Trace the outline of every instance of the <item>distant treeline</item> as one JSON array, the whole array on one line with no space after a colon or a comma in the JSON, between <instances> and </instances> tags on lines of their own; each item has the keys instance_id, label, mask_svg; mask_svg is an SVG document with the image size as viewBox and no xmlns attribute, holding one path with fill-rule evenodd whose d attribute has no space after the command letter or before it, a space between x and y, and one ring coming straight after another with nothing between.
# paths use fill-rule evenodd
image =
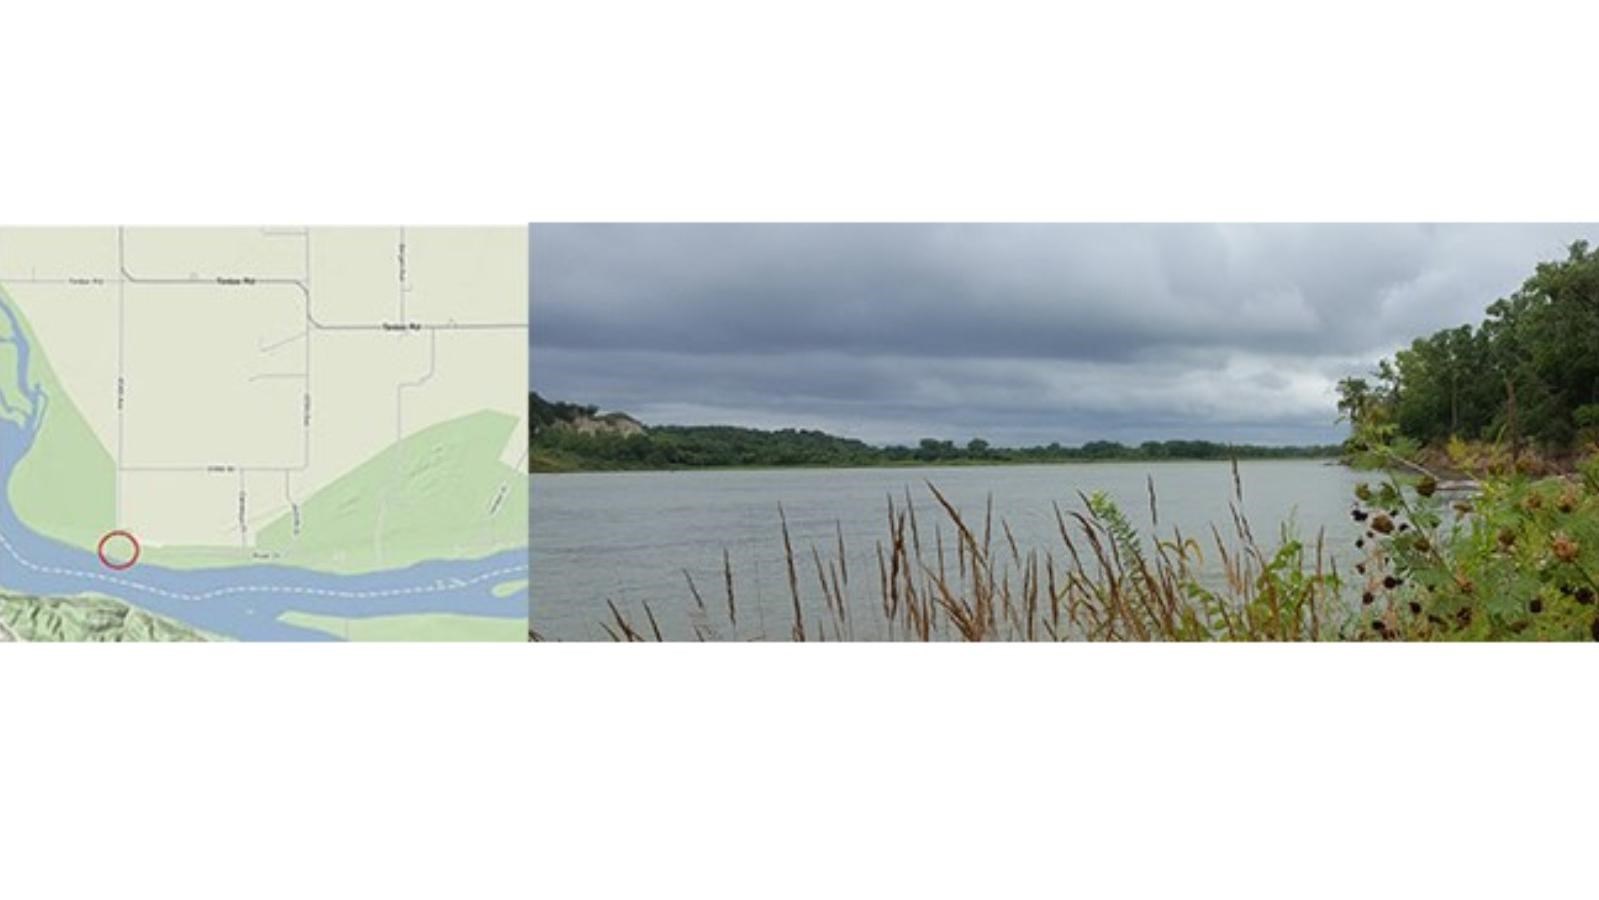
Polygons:
<instances>
[{"instance_id":1,"label":"distant treeline","mask_svg":"<svg viewBox=\"0 0 1599 900\"><path fill-rule=\"evenodd\" d=\"M1444 330L1415 340L1391 360L1381 360L1371 378L1348 378L1339 383L1339 410L1354 423L1352 442L1379 442L1400 438L1422 445L1439 445L1451 437L1507 443L1527 441L1557 452L1578 448L1599 439L1599 252L1577 241L1563 261L1542 263L1517 292L1488 306L1483 323Z\"/></svg>"},{"instance_id":2,"label":"distant treeline","mask_svg":"<svg viewBox=\"0 0 1599 900\"><path fill-rule=\"evenodd\" d=\"M977 438L962 445L948 440L924 439L916 446L877 446L812 430L785 429L773 431L727 426L652 426L646 433L628 435L606 432L587 434L568 428L541 427L534 436L531 456L535 470L646 469L725 467L869 466L935 463L954 464L1033 463L1123 460L1204 460L1331 457L1339 454L1338 446L1280 447L1233 445L1195 440L1148 442L1131 446L1109 441L1097 441L1073 447L1055 444L1018 448L997 447Z\"/></svg>"}]
</instances>

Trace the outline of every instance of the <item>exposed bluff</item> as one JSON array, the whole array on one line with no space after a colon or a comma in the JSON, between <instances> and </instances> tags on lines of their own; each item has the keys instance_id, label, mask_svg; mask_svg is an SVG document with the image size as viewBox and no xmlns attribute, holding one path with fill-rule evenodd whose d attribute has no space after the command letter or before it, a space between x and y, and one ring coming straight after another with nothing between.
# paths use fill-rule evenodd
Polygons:
<instances>
[{"instance_id":1,"label":"exposed bluff","mask_svg":"<svg viewBox=\"0 0 1599 900\"><path fill-rule=\"evenodd\" d=\"M601 413L594 405L582 405L563 402L551 402L544 399L535 392L530 394L530 420L534 436L547 429L564 429L587 435L610 434L628 436L646 433L646 428L639 421L624 413L619 412Z\"/></svg>"}]
</instances>

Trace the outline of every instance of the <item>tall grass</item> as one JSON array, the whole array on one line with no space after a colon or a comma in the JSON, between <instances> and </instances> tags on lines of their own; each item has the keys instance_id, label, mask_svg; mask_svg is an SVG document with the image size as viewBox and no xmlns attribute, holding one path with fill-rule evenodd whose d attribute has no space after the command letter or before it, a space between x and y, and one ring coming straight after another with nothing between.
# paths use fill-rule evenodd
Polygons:
<instances>
[{"instance_id":1,"label":"tall grass","mask_svg":"<svg viewBox=\"0 0 1599 900\"><path fill-rule=\"evenodd\" d=\"M851 571L841 525L831 545L796 548L782 507L777 510L790 612L786 638L796 641L850 641L864 635L895 641L1076 641L1321 640L1338 636L1337 625L1348 612L1338 600L1339 581L1319 533L1309 548L1286 531L1272 548L1262 547L1240 509L1243 489L1235 466L1229 529L1212 528L1203 543L1174 526L1166 536L1141 534L1104 494L1078 495L1079 507L1052 505L1057 539L1046 546L1022 548L1005 518L996 518L991 496L979 521L967 517L932 482L924 484L927 496L920 510L909 493L886 499L885 532L875 545L876 579ZM616 641L771 639L762 623L753 633L741 628L732 559L724 548L722 563L725 606L708 604L691 574L684 570L692 634L664 635L648 602L629 614L608 601L610 618L600 627ZM1158 530L1158 502L1152 480L1148 488L1151 519Z\"/></svg>"}]
</instances>

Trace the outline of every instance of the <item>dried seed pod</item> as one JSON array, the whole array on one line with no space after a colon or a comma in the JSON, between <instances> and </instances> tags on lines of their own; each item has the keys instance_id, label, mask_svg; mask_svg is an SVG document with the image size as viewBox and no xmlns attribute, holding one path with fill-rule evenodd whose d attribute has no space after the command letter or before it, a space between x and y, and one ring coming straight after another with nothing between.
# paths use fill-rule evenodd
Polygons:
<instances>
[{"instance_id":1,"label":"dried seed pod","mask_svg":"<svg viewBox=\"0 0 1599 900\"><path fill-rule=\"evenodd\" d=\"M1423 477L1417 484L1416 489L1417 493L1424 497L1432 497L1436 491L1438 486L1437 482L1431 475Z\"/></svg>"},{"instance_id":2,"label":"dried seed pod","mask_svg":"<svg viewBox=\"0 0 1599 900\"><path fill-rule=\"evenodd\" d=\"M1568 514L1575 510L1579 501L1575 486L1568 485L1556 502L1557 508L1560 512Z\"/></svg>"},{"instance_id":3,"label":"dried seed pod","mask_svg":"<svg viewBox=\"0 0 1599 900\"><path fill-rule=\"evenodd\" d=\"M1394 528L1394 524L1391 518L1387 515L1380 514L1372 518L1371 526L1373 530L1383 534L1391 534Z\"/></svg>"},{"instance_id":4,"label":"dried seed pod","mask_svg":"<svg viewBox=\"0 0 1599 900\"><path fill-rule=\"evenodd\" d=\"M1562 562L1567 563L1575 562L1580 552L1580 544L1564 534L1557 534L1551 544L1551 550L1555 557Z\"/></svg>"}]
</instances>

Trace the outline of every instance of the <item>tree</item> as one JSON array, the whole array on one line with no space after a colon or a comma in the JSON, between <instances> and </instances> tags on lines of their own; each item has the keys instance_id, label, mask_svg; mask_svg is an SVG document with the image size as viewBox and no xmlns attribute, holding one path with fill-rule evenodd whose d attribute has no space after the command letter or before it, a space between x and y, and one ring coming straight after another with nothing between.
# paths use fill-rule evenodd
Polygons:
<instances>
[{"instance_id":1,"label":"tree","mask_svg":"<svg viewBox=\"0 0 1599 900\"><path fill-rule=\"evenodd\" d=\"M1339 414L1338 421L1348 421L1357 426L1366 420L1375 395L1366 379L1357 377L1345 377L1337 383L1338 400L1337 407Z\"/></svg>"},{"instance_id":2,"label":"tree","mask_svg":"<svg viewBox=\"0 0 1599 900\"><path fill-rule=\"evenodd\" d=\"M1509 397L1515 396L1516 433L1558 450L1571 446L1582 427L1575 411L1599 399L1599 253L1580 241L1571 245L1564 260L1541 263L1516 293L1489 304L1482 324L1446 329L1418 339L1377 366L1375 387L1364 379L1348 378L1338 382L1340 420L1350 421L1354 435L1391 423L1400 435L1422 442L1438 442L1450 436L1494 440L1509 433Z\"/></svg>"}]
</instances>

